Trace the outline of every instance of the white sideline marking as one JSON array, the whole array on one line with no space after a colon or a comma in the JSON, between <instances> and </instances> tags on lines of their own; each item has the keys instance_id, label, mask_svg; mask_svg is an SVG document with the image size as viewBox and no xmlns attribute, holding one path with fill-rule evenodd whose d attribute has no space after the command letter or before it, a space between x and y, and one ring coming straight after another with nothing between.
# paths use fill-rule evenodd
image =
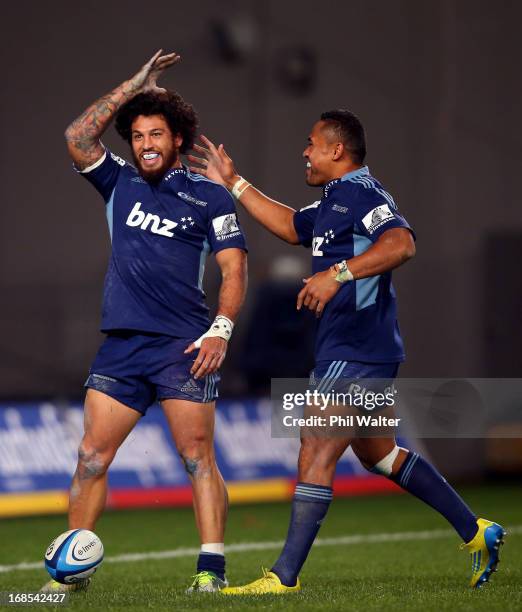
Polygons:
<instances>
[{"instance_id":1,"label":"white sideline marking","mask_svg":"<svg viewBox=\"0 0 522 612\"><path fill-rule=\"evenodd\" d=\"M314 547L380 543L407 541L441 539L455 536L455 532L450 529L438 530L405 532L355 535L332 538L319 538L314 542ZM195 556L200 553L200 548L179 548L171 550L152 552L123 554L105 558L103 563L122 563L149 560L156 560ZM226 554L262 550L280 549L284 544L284 540L269 542L248 542L226 545ZM24 562L12 565L0 565L0 573L26 570L43 569L43 561L38 562ZM508 535L522 534L522 525L510 526L506 528Z\"/></svg>"}]
</instances>

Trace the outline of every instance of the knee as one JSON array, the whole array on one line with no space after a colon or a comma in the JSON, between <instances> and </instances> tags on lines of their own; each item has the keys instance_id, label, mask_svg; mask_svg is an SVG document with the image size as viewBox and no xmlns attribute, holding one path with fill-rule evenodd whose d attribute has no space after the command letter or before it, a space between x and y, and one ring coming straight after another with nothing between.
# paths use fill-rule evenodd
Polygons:
<instances>
[{"instance_id":1,"label":"knee","mask_svg":"<svg viewBox=\"0 0 522 612\"><path fill-rule=\"evenodd\" d=\"M177 444L177 450L183 462L186 472L192 477L199 477L207 475L211 472L215 465L215 459L213 445L206 435L193 435Z\"/></svg>"},{"instance_id":2,"label":"knee","mask_svg":"<svg viewBox=\"0 0 522 612\"><path fill-rule=\"evenodd\" d=\"M390 478L394 473L394 467L396 467L398 457L403 449L395 444L392 450L380 457L370 456L363 456L357 453L356 448L354 451L364 468L371 472Z\"/></svg>"},{"instance_id":3,"label":"knee","mask_svg":"<svg viewBox=\"0 0 522 612\"><path fill-rule=\"evenodd\" d=\"M106 450L102 451L93 444L83 439L78 450L78 474L80 479L95 478L104 475L107 471L114 456L114 453Z\"/></svg>"}]
</instances>

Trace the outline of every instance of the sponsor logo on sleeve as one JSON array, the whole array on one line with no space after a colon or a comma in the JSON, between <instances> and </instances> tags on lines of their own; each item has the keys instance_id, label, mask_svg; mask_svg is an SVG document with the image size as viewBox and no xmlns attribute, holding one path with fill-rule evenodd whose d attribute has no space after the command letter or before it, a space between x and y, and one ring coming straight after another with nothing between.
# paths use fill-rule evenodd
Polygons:
<instances>
[{"instance_id":1,"label":"sponsor logo on sleeve","mask_svg":"<svg viewBox=\"0 0 522 612\"><path fill-rule=\"evenodd\" d=\"M362 220L363 224L370 234L386 223L394 218L394 214L390 210L388 204L382 204L369 212Z\"/></svg>"},{"instance_id":2,"label":"sponsor logo on sleeve","mask_svg":"<svg viewBox=\"0 0 522 612\"><path fill-rule=\"evenodd\" d=\"M237 221L236 213L230 213L214 218L212 221L214 232L217 240L225 240L237 236L241 234Z\"/></svg>"},{"instance_id":3,"label":"sponsor logo on sleeve","mask_svg":"<svg viewBox=\"0 0 522 612\"><path fill-rule=\"evenodd\" d=\"M111 382L116 382L118 381L114 378L104 375L94 373L90 375L93 377L93 378Z\"/></svg>"}]
</instances>

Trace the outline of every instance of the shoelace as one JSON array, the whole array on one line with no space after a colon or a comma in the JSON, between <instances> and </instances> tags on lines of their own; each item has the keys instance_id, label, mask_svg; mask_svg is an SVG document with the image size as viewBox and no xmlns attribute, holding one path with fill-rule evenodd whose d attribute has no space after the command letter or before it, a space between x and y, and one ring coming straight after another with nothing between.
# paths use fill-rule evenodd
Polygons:
<instances>
[{"instance_id":1,"label":"shoelace","mask_svg":"<svg viewBox=\"0 0 522 612\"><path fill-rule=\"evenodd\" d=\"M197 574L192 576L193 580L192 586L193 588L198 586L202 583L204 578L208 578L211 582L213 580L213 576L207 571L202 571Z\"/></svg>"},{"instance_id":2,"label":"shoelace","mask_svg":"<svg viewBox=\"0 0 522 612\"><path fill-rule=\"evenodd\" d=\"M252 590L257 590L267 583L271 585L277 585L277 581L274 577L269 575L269 571L266 568L262 567L261 568L263 575L263 577L255 581L251 586Z\"/></svg>"}]
</instances>

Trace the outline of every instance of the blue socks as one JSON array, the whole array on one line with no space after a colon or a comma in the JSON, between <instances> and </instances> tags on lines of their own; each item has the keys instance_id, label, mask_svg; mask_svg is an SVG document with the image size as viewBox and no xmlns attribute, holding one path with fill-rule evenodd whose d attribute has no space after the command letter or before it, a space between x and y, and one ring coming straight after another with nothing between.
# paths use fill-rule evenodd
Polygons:
<instances>
[{"instance_id":1,"label":"blue socks","mask_svg":"<svg viewBox=\"0 0 522 612\"><path fill-rule=\"evenodd\" d=\"M404 489L429 505L445 517L451 524L466 543L473 539L478 529L476 522L477 518L463 500L434 467L427 462L417 453L409 451L407 457L396 475L391 475L390 479L394 481Z\"/></svg>"},{"instance_id":2,"label":"blue socks","mask_svg":"<svg viewBox=\"0 0 522 612\"><path fill-rule=\"evenodd\" d=\"M204 571L209 571L215 574L223 581L225 577L225 556L220 554L206 553L201 552L199 555L197 565L197 573Z\"/></svg>"},{"instance_id":3,"label":"blue socks","mask_svg":"<svg viewBox=\"0 0 522 612\"><path fill-rule=\"evenodd\" d=\"M332 488L314 484L302 483L297 483L292 505L291 519L285 544L280 557L271 569L280 579L285 586L295 586L298 575L306 559L318 532L321 524L326 515L333 496Z\"/></svg>"},{"instance_id":4,"label":"blue socks","mask_svg":"<svg viewBox=\"0 0 522 612\"><path fill-rule=\"evenodd\" d=\"M283 551L271 570L279 577L282 583L287 586L295 586L300 571L307 557L334 495L331 487L299 482L296 487L292 505L291 519ZM465 542L471 542L477 531L476 517L462 499L440 474L418 454L410 451L397 474L389 477L404 489L429 505L441 514L449 521Z\"/></svg>"}]
</instances>

